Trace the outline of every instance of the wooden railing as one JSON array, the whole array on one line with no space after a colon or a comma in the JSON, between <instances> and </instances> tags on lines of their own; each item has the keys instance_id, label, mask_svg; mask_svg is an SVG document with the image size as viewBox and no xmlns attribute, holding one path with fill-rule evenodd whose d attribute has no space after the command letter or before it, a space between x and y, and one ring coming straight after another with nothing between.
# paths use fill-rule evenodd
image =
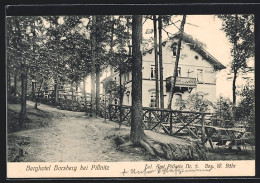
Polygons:
<instances>
[{"instance_id":1,"label":"wooden railing","mask_svg":"<svg viewBox=\"0 0 260 183\"><path fill-rule=\"evenodd\" d=\"M177 136L178 135L188 134L197 139L201 139L202 142L206 142L205 133L205 125L209 125L210 121L206 116L211 114L209 113L189 111L185 111L166 109L155 108L147 107L143 107L143 125L144 129L148 130L152 130L165 133L169 135ZM131 106L122 106L110 104L107 111L109 120L119 122L120 124L131 125ZM120 112L121 109L121 114Z\"/></svg>"},{"instance_id":2,"label":"wooden railing","mask_svg":"<svg viewBox=\"0 0 260 183\"><path fill-rule=\"evenodd\" d=\"M147 107L142 107L143 115L143 121L142 121L144 129L148 130L152 130L158 132L165 133L172 136L189 136L200 141L204 147L207 141L213 149L213 142L217 142L214 139L217 134L217 131L229 131L233 129L227 128L222 128L218 120L214 115L210 113L190 111L185 111L166 109L155 108ZM131 125L131 106L126 106L124 105L120 107L119 105L103 103L100 103L101 110L100 116L109 120L117 122L121 125L123 124L129 126ZM229 140L235 144L238 140L241 144L241 139L238 137L235 138L230 136ZM222 141L228 141L223 137L219 136L218 142L223 143ZM234 133L232 130L230 133Z\"/></svg>"}]
</instances>

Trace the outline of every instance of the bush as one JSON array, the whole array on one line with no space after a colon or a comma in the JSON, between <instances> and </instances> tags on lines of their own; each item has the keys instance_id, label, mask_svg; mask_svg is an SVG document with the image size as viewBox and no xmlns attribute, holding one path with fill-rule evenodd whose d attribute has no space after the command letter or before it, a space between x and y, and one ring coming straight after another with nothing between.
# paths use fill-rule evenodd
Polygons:
<instances>
[{"instance_id":1,"label":"bush","mask_svg":"<svg viewBox=\"0 0 260 183\"><path fill-rule=\"evenodd\" d=\"M53 100L50 98L44 98L40 99L41 103L48 105L52 105L53 104Z\"/></svg>"},{"instance_id":2,"label":"bush","mask_svg":"<svg viewBox=\"0 0 260 183\"><path fill-rule=\"evenodd\" d=\"M59 106L59 108L65 110L74 111L83 112L84 110L84 106L80 103L77 101L69 99L60 99L62 98L58 99L57 106Z\"/></svg>"},{"instance_id":3,"label":"bush","mask_svg":"<svg viewBox=\"0 0 260 183\"><path fill-rule=\"evenodd\" d=\"M83 106L80 102L73 100L69 99L59 98L56 104L54 105L58 107L57 108L64 110L66 110L78 112L84 112L84 104ZM48 105L53 105L53 99L51 98L42 98L41 101L41 103Z\"/></svg>"},{"instance_id":4,"label":"bush","mask_svg":"<svg viewBox=\"0 0 260 183\"><path fill-rule=\"evenodd\" d=\"M11 95L8 95L8 101L6 101L10 104L19 104L20 102L20 97Z\"/></svg>"},{"instance_id":5,"label":"bush","mask_svg":"<svg viewBox=\"0 0 260 183\"><path fill-rule=\"evenodd\" d=\"M217 118L224 120L232 120L232 107L233 105L229 98L220 97L217 102L216 113Z\"/></svg>"},{"instance_id":6,"label":"bush","mask_svg":"<svg viewBox=\"0 0 260 183\"><path fill-rule=\"evenodd\" d=\"M235 111L235 116L236 120L240 120L247 124L249 127L249 131L253 133L254 135L255 131L255 90L253 87L245 86L242 91L239 93L242 98L243 99L239 102L238 106Z\"/></svg>"},{"instance_id":7,"label":"bush","mask_svg":"<svg viewBox=\"0 0 260 183\"><path fill-rule=\"evenodd\" d=\"M181 101L179 105L181 106L181 110L186 110L202 112L209 112L212 107L214 107L213 104L213 103L206 99L202 98L200 93L198 92L189 96L187 100L183 101Z\"/></svg>"}]
</instances>

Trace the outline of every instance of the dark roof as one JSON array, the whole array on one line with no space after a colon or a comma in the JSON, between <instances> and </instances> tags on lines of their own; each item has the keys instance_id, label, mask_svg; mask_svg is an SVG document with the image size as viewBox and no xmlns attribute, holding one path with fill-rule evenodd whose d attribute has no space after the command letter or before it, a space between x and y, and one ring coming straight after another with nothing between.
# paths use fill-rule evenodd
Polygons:
<instances>
[{"instance_id":1,"label":"dark roof","mask_svg":"<svg viewBox=\"0 0 260 183\"><path fill-rule=\"evenodd\" d=\"M189 43L190 43L194 46L189 45L191 49L192 49L197 52L203 56L203 58L207 58L206 59L209 63L213 65L213 67L217 70L225 69L226 67L221 63L214 57L208 52L203 48L203 46L204 44L197 40L196 40L189 35L185 33L183 35L183 41ZM172 39L177 38L180 36L180 32L178 32L171 37L163 41L162 43L166 43L168 41ZM152 48L146 50L144 53L145 53L153 49L153 47L150 47Z\"/></svg>"}]
</instances>

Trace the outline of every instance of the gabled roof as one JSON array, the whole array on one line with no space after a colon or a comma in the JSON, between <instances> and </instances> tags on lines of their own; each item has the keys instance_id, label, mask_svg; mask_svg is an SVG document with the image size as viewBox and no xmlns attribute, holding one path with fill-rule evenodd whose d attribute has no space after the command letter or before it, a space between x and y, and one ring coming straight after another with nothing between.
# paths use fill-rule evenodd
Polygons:
<instances>
[{"instance_id":1,"label":"gabled roof","mask_svg":"<svg viewBox=\"0 0 260 183\"><path fill-rule=\"evenodd\" d=\"M111 74L110 76L108 76L101 81L101 83L104 83L109 81L113 81Z\"/></svg>"},{"instance_id":2,"label":"gabled roof","mask_svg":"<svg viewBox=\"0 0 260 183\"><path fill-rule=\"evenodd\" d=\"M193 37L185 33L183 35L183 41L187 43L191 43L190 48L202 55L202 57L206 59L209 63L213 65L214 69L217 70L225 69L226 67L221 63L214 57L208 52L203 48L203 46L204 44L200 42L199 41L192 38ZM178 32L171 37L163 41L162 44L164 44L169 41L180 36L180 32ZM144 53L148 52L154 49L153 45L151 48L147 49Z\"/></svg>"}]
</instances>

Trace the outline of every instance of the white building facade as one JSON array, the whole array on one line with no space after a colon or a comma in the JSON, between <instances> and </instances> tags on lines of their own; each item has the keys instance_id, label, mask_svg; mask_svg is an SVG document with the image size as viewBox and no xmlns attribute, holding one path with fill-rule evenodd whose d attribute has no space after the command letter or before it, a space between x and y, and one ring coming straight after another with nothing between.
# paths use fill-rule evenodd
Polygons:
<instances>
[{"instance_id":1,"label":"white building facade","mask_svg":"<svg viewBox=\"0 0 260 183\"><path fill-rule=\"evenodd\" d=\"M178 76L176 82L176 90L173 97L172 108L174 108L176 100L180 99L186 100L188 96L196 92L200 92L205 94L205 98L213 102L216 101L216 75L217 71L226 68L221 63L200 46L197 46L195 42L185 41L189 37L185 33L182 43L178 68ZM142 89L143 107L155 107L155 102L156 91L155 84L155 63L154 48L151 48L144 52L143 51L142 64ZM178 37L178 33L173 37L163 42L162 47L163 69L163 78L164 106L166 109L169 96L170 80L173 75L177 49ZM121 74L121 84L126 86L126 91L124 94L123 105L131 105L132 103L131 99L132 87L132 76L131 71ZM118 85L120 80L118 72L112 72L112 78Z\"/></svg>"}]
</instances>

